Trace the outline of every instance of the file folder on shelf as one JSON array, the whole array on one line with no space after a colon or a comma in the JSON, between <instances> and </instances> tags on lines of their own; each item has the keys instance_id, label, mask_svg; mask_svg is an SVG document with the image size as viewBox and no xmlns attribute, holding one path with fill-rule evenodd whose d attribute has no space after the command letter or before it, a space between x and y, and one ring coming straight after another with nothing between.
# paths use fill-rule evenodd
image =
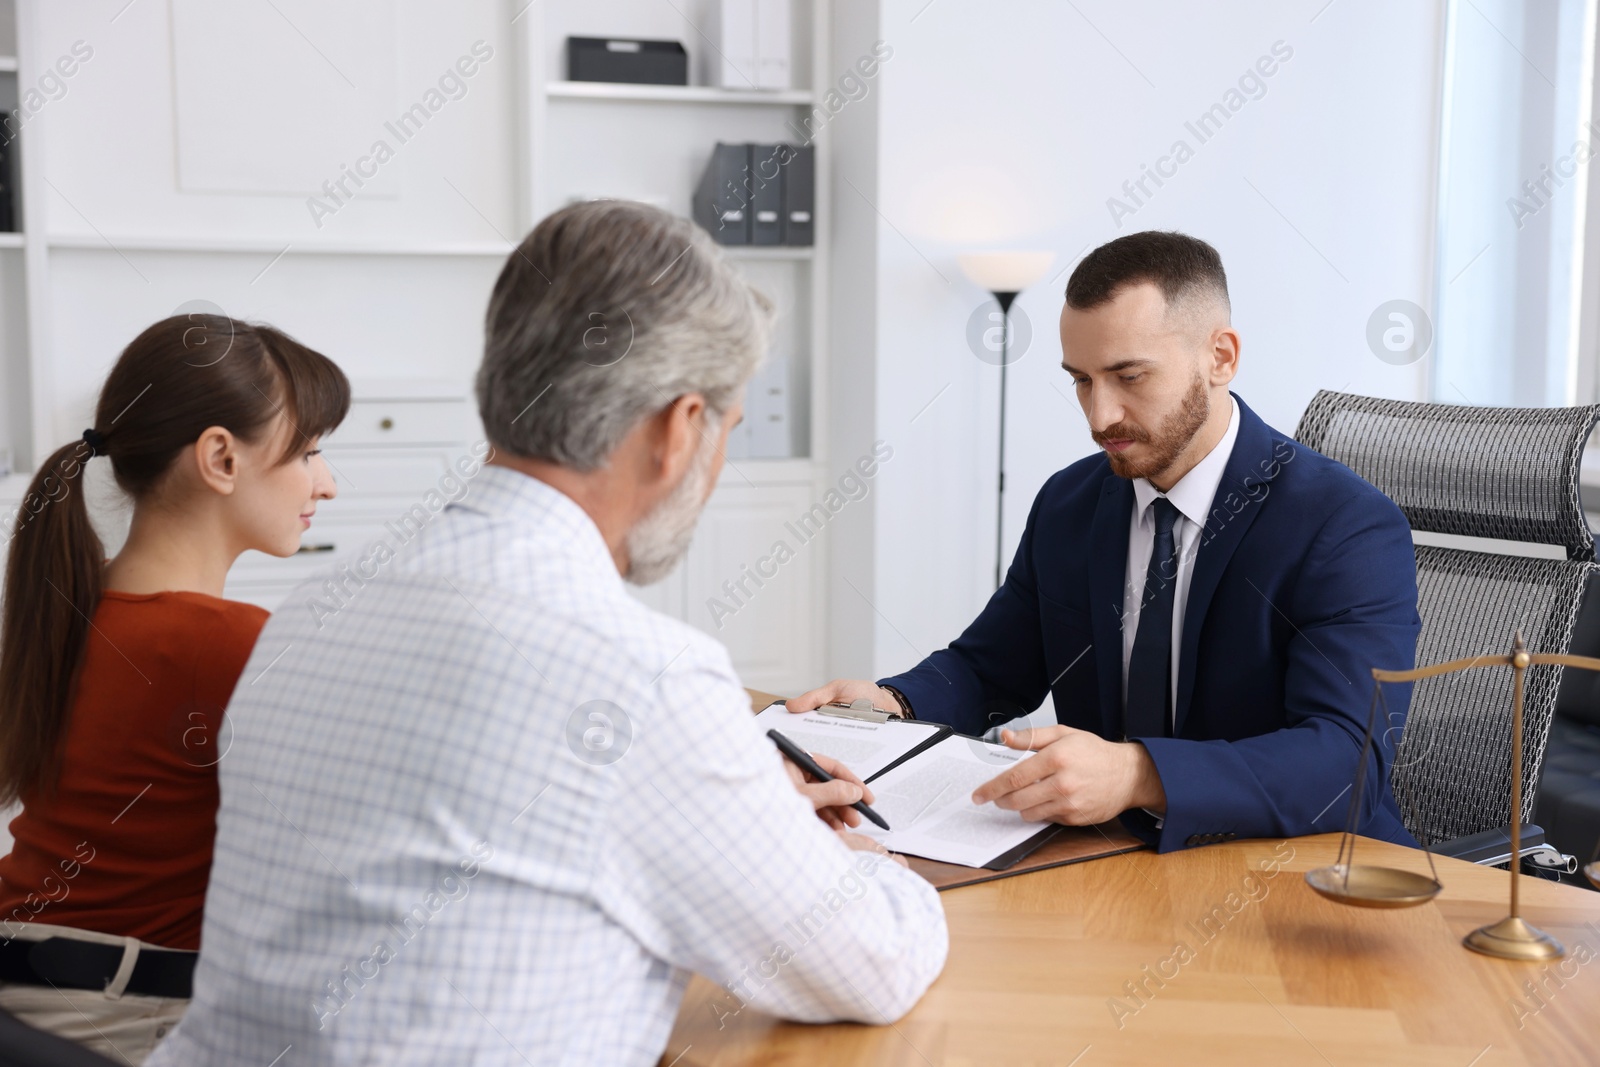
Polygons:
<instances>
[{"instance_id":1,"label":"file folder on shelf","mask_svg":"<svg viewBox=\"0 0 1600 1067\"><path fill-rule=\"evenodd\" d=\"M714 148L693 198L692 217L696 223L705 228L718 243L726 245L748 245L751 238L751 187L748 145L719 143Z\"/></svg>"},{"instance_id":2,"label":"file folder on shelf","mask_svg":"<svg viewBox=\"0 0 1600 1067\"><path fill-rule=\"evenodd\" d=\"M793 246L809 246L813 244L814 222L815 159L813 147L801 146L792 150L791 157L784 168L783 244Z\"/></svg>"},{"instance_id":3,"label":"file folder on shelf","mask_svg":"<svg viewBox=\"0 0 1600 1067\"><path fill-rule=\"evenodd\" d=\"M791 9L789 0L719 0L715 28L718 56L714 63L714 83L723 88L733 90L785 90L791 88L791 59L790 36Z\"/></svg>"},{"instance_id":4,"label":"file folder on shelf","mask_svg":"<svg viewBox=\"0 0 1600 1067\"><path fill-rule=\"evenodd\" d=\"M756 0L756 79L758 88L765 90L786 90L791 87L790 12L790 0Z\"/></svg>"},{"instance_id":5,"label":"file folder on shelf","mask_svg":"<svg viewBox=\"0 0 1600 1067\"><path fill-rule=\"evenodd\" d=\"M757 0L721 0L717 5L715 30L718 41L715 84L722 88L732 90L748 90L758 88L757 31Z\"/></svg>"},{"instance_id":6,"label":"file folder on shelf","mask_svg":"<svg viewBox=\"0 0 1600 1067\"><path fill-rule=\"evenodd\" d=\"M775 246L783 243L783 225L782 216L785 200L784 191L788 167L783 163L794 155L793 149L786 144L750 145L751 183L753 187L751 199L751 244L759 246Z\"/></svg>"},{"instance_id":7,"label":"file folder on shelf","mask_svg":"<svg viewBox=\"0 0 1600 1067\"><path fill-rule=\"evenodd\" d=\"M815 155L813 147L784 144L737 145L718 142L713 150L693 197L691 217L708 232L723 245L810 246L814 243Z\"/></svg>"}]
</instances>

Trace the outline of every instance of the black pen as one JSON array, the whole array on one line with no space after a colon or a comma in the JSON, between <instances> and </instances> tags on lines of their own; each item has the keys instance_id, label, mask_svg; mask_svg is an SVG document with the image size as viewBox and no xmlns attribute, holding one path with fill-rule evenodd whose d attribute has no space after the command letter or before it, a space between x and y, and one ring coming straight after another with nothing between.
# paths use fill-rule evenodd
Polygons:
<instances>
[{"instance_id":1,"label":"black pen","mask_svg":"<svg viewBox=\"0 0 1600 1067\"><path fill-rule=\"evenodd\" d=\"M833 776L824 771L808 754L791 740L776 729L772 729L766 732L786 757L803 771L820 782L826 782L834 780ZM850 806L887 832L890 828L886 821L862 800Z\"/></svg>"}]
</instances>

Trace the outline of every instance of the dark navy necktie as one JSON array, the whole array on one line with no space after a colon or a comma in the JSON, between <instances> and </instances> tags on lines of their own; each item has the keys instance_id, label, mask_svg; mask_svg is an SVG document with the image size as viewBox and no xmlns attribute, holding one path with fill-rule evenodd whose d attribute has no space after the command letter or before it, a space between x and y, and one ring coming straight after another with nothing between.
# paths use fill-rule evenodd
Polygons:
<instances>
[{"instance_id":1,"label":"dark navy necktie","mask_svg":"<svg viewBox=\"0 0 1600 1067\"><path fill-rule=\"evenodd\" d=\"M1155 534L1141 598L1141 610L1128 669L1124 730L1128 738L1171 736L1171 663L1173 619L1177 570L1177 555L1174 528L1179 512L1166 497L1157 497L1151 505L1155 524Z\"/></svg>"}]
</instances>

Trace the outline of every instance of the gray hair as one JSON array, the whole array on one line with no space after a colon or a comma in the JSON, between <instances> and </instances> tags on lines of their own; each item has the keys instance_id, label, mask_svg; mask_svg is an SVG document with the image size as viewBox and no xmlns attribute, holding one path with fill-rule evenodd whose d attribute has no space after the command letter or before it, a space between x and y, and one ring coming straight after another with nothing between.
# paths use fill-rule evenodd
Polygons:
<instances>
[{"instance_id":1,"label":"gray hair","mask_svg":"<svg viewBox=\"0 0 1600 1067\"><path fill-rule=\"evenodd\" d=\"M476 379L477 401L487 437L495 449L584 471L598 469L635 424L690 392L704 395L713 424L719 422L764 356L773 319L772 304L739 275L702 228L662 210L630 201L593 201L568 206L543 219L508 258L494 286L487 311L484 359Z\"/></svg>"}]
</instances>

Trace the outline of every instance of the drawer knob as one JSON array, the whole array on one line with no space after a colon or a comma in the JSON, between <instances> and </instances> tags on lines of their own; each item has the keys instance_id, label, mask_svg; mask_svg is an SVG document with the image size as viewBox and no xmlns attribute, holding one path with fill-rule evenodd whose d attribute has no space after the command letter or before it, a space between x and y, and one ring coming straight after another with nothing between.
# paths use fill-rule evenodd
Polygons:
<instances>
[{"instance_id":1,"label":"drawer knob","mask_svg":"<svg viewBox=\"0 0 1600 1067\"><path fill-rule=\"evenodd\" d=\"M380 420L380 428L387 431L393 429L394 425L394 420L390 417L385 417Z\"/></svg>"}]
</instances>

